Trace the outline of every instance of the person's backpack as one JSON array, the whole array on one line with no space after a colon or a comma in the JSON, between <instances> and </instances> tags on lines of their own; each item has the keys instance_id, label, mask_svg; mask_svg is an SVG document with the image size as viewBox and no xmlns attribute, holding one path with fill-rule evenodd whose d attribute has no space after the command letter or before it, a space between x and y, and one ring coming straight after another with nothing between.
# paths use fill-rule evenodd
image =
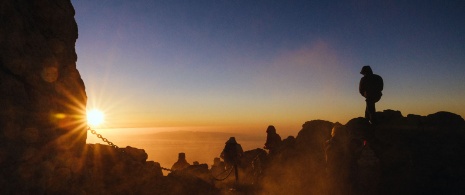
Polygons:
<instances>
[{"instance_id":1,"label":"person's backpack","mask_svg":"<svg viewBox=\"0 0 465 195\"><path fill-rule=\"evenodd\" d=\"M374 74L373 75L373 85L375 90L379 92L381 92L383 89L384 85L382 77L378 75Z\"/></svg>"},{"instance_id":2,"label":"person's backpack","mask_svg":"<svg viewBox=\"0 0 465 195\"><path fill-rule=\"evenodd\" d=\"M224 159L226 163L234 163L237 157L237 148L235 143L228 143L225 145L224 152Z\"/></svg>"}]
</instances>

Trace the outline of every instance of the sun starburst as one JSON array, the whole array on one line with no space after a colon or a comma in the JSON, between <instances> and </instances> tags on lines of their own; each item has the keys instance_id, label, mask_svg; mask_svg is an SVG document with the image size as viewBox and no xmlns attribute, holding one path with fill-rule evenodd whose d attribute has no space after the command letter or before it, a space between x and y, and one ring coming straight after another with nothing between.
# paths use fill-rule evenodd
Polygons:
<instances>
[{"instance_id":1,"label":"sun starburst","mask_svg":"<svg viewBox=\"0 0 465 195\"><path fill-rule=\"evenodd\" d=\"M104 121L104 113L101 111L97 109L95 109L87 111L87 121L90 126L95 127L101 125Z\"/></svg>"}]
</instances>

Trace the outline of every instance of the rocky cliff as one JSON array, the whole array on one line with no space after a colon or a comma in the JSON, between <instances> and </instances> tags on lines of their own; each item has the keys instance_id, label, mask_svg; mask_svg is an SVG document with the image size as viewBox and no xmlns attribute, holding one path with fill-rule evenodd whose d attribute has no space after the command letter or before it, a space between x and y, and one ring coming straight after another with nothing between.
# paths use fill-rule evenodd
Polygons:
<instances>
[{"instance_id":1,"label":"rocky cliff","mask_svg":"<svg viewBox=\"0 0 465 195\"><path fill-rule=\"evenodd\" d=\"M39 180L43 180L51 175L56 175L58 180L63 179L61 175L67 175L69 171L66 165L55 160L59 154L68 153L75 156L84 148L86 139L86 131L84 114L86 102L84 84L76 67L77 56L75 52L74 45L78 35L76 23L74 19L74 9L69 1L55 0L1 0L0 5L0 107L0 161L2 169L0 184L2 189L10 188L15 189L34 188Z\"/></svg>"},{"instance_id":2,"label":"rocky cliff","mask_svg":"<svg viewBox=\"0 0 465 195\"><path fill-rule=\"evenodd\" d=\"M342 156L344 150L349 151L350 158L346 162L330 162L325 160L326 152L325 144L331 139L331 129L336 125L332 122L317 120L306 122L296 138L290 137L284 141L278 154L270 159L261 182L260 192L272 193L313 194L331 194L340 187L345 194L458 194L463 192L465 183L465 121L461 116L447 112L438 112L427 116L411 115L403 116L400 111L386 110L378 113L380 124L371 126L365 118L355 118L340 127L348 132L350 143L344 148L339 148L337 155ZM342 166L347 165L345 169L339 169L334 179L330 177L328 166L332 163ZM341 178L346 174L347 178Z\"/></svg>"}]
</instances>

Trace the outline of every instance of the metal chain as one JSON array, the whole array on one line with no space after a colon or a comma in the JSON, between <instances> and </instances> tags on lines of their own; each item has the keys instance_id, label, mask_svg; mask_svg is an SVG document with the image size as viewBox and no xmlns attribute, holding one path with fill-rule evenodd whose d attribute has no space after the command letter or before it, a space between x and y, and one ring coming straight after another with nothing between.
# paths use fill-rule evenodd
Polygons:
<instances>
[{"instance_id":1,"label":"metal chain","mask_svg":"<svg viewBox=\"0 0 465 195\"><path fill-rule=\"evenodd\" d=\"M231 166L231 168L229 170L226 170L219 174L215 176L212 175L213 179L215 179L217 181L222 181L228 178L232 172L232 171L234 168L234 166ZM220 179L216 178L216 177L221 175L226 172L227 171L229 172L227 173L226 177Z\"/></svg>"},{"instance_id":2,"label":"metal chain","mask_svg":"<svg viewBox=\"0 0 465 195\"><path fill-rule=\"evenodd\" d=\"M112 142L105 138L100 134L98 133L89 126L87 128L88 132L89 131L93 134L97 136L97 137L101 139L105 142L110 146L115 148L116 149L120 149L120 147L119 147ZM222 181L229 177L233 169L232 167L229 171L229 172L226 177L222 178L223 179L218 179L214 177L214 179L218 181ZM164 170L171 172L173 172L173 170L163 167L160 166L161 169ZM225 170L225 171L216 176L218 176L229 170ZM258 155L257 156L258 158Z\"/></svg>"},{"instance_id":3,"label":"metal chain","mask_svg":"<svg viewBox=\"0 0 465 195\"><path fill-rule=\"evenodd\" d=\"M87 128L88 132L89 131L93 134L97 136L97 137L101 139L105 142L110 146L116 149L120 149L120 147L119 147L112 142L105 138L100 134L99 134L89 126ZM173 170L166 168L160 166L162 170L164 170L172 172Z\"/></svg>"},{"instance_id":4,"label":"metal chain","mask_svg":"<svg viewBox=\"0 0 465 195\"><path fill-rule=\"evenodd\" d=\"M105 142L112 147L116 148L114 149L119 149L119 147L112 142L105 138L100 134L99 134L89 126L88 126L87 130L88 130L93 134L97 136L97 137L101 139Z\"/></svg>"}]
</instances>

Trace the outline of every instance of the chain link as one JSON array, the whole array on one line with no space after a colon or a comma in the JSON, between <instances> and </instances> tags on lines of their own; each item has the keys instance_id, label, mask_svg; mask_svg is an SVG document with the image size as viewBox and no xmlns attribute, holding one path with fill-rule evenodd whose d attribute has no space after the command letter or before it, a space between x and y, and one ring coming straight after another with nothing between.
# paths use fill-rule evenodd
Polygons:
<instances>
[{"instance_id":1,"label":"chain link","mask_svg":"<svg viewBox=\"0 0 465 195\"><path fill-rule=\"evenodd\" d=\"M87 130L88 130L93 134L97 136L97 137L101 139L105 142L110 146L116 149L120 149L120 147L119 147L112 142L105 138L100 134L99 134L89 126L88 126Z\"/></svg>"},{"instance_id":2,"label":"chain link","mask_svg":"<svg viewBox=\"0 0 465 195\"><path fill-rule=\"evenodd\" d=\"M223 181L228 178L231 174L233 169L234 169L234 166L230 166L232 167L228 170L226 170L219 174L215 176L211 175L213 176L213 180L214 179L217 181ZM226 176L222 178L218 179L217 177L223 174L223 173L227 172L228 172Z\"/></svg>"},{"instance_id":3,"label":"chain link","mask_svg":"<svg viewBox=\"0 0 465 195\"><path fill-rule=\"evenodd\" d=\"M105 138L100 134L98 133L89 126L88 125L87 130L90 131L92 135L93 134L97 136L98 138L102 140L110 146L116 149L120 149L120 147L119 147L112 142ZM230 170L226 170L218 175L218 176L222 174L227 171L228 171L228 173L226 177L219 179L218 180L215 176L214 179L218 181L222 181L229 177L233 169L232 167ZM160 166L161 169L164 170L171 172L173 172L173 170L163 167ZM256 159L258 156L257 154L257 156Z\"/></svg>"},{"instance_id":4,"label":"chain link","mask_svg":"<svg viewBox=\"0 0 465 195\"><path fill-rule=\"evenodd\" d=\"M116 149L120 149L120 147L119 147L112 142L105 138L100 134L98 133L89 126L88 125L87 130L91 132L91 134L97 135L96 136L96 137L102 140L110 146ZM166 168L160 166L162 170L166 170L167 171L172 172L173 170Z\"/></svg>"},{"instance_id":5,"label":"chain link","mask_svg":"<svg viewBox=\"0 0 465 195\"><path fill-rule=\"evenodd\" d=\"M90 131L92 135L93 134L97 136L98 138L102 140L110 146L116 149L120 149L120 147L119 147L112 142L105 138L100 134L98 133L89 126L88 125L87 130ZM216 176L219 176L226 172L228 172L226 176L226 177L219 179L214 176L213 177L214 179L218 181L222 181L228 178L232 172L233 168L232 166L230 170L226 170L221 173L218 175ZM171 172L173 172L173 170L163 167L160 166L161 169L164 170ZM253 159L252 163L257 159L258 159L259 154Z\"/></svg>"}]
</instances>

